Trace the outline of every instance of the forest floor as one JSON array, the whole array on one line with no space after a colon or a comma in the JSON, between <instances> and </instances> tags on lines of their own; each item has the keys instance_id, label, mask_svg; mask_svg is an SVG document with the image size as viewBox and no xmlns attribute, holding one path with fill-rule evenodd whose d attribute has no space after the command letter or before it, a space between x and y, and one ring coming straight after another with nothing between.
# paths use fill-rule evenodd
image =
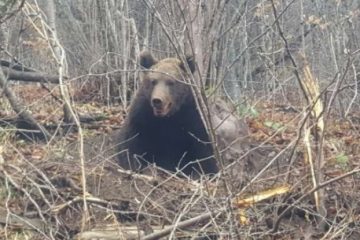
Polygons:
<instances>
[{"instance_id":1,"label":"forest floor","mask_svg":"<svg viewBox=\"0 0 360 240\"><path fill-rule=\"evenodd\" d=\"M260 102L246 112L246 117L251 133L248 151L233 163L223 176L210 179L193 180L151 167L139 174L120 169L115 160L116 132L122 124L125 114L121 107L110 107L91 101L86 103L76 102L76 109L81 115L94 116L99 120L83 124L85 163L83 168L79 156L79 136L77 132L64 133L63 127L58 127L62 117L62 105L45 91L30 85L16 87L16 94L26 103L36 119L64 137L54 137L49 143L25 140L17 135L15 126L3 125L16 117L4 99L0 99L0 117L2 129L0 133L0 239L135 239L171 228L164 238L193 239L360 239L360 173L346 174L360 167L360 112L353 113L346 119L341 119L334 114L327 118L323 143L321 147L325 163L322 169L324 181L331 181L322 187L323 197L322 206L326 213L324 229L319 229L319 214L315 205L311 169L304 144L301 123L304 116L300 107L270 102ZM236 199L254 196L262 192L272 191L285 186L290 188L286 192L258 202L239 207L235 206ZM192 223L172 230L174 225L183 224L187 219ZM314 160L319 154L317 146L312 146ZM83 186L82 170L86 176L86 187Z\"/></svg>"}]
</instances>

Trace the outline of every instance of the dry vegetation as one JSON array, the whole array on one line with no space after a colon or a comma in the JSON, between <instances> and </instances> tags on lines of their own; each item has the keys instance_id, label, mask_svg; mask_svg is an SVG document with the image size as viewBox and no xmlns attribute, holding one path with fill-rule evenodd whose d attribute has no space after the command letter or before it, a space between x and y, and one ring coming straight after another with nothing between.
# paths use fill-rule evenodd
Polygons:
<instances>
[{"instance_id":1,"label":"dry vegetation","mask_svg":"<svg viewBox=\"0 0 360 240\"><path fill-rule=\"evenodd\" d=\"M213 0L209 1L91 0L64 1L8 0L0 2L0 168L0 239L308 239L360 239L360 101L359 97L360 41L360 3L356 1L307 1L299 0L279 1ZM234 105L234 113L245 120L250 129L250 136L233 155L228 156L225 168L217 176L195 180L151 166L138 174L120 168L116 162L116 134L126 116L129 101L139 85L138 56L141 49L150 49L157 57L194 55L198 65L194 77L197 86L193 89L204 118L208 121L209 99L219 96Z\"/></svg>"}]
</instances>

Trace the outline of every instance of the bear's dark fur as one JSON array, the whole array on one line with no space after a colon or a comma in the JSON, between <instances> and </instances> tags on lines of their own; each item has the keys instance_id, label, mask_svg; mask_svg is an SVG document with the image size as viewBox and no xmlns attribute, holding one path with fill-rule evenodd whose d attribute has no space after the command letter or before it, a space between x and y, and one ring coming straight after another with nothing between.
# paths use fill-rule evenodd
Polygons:
<instances>
[{"instance_id":1,"label":"bear's dark fur","mask_svg":"<svg viewBox=\"0 0 360 240\"><path fill-rule=\"evenodd\" d=\"M140 64L147 70L143 73L143 77L138 91L131 104L129 112L124 125L120 132L118 141L119 147L119 161L122 166L126 168L130 168L134 170L144 166L148 163L154 163L158 166L171 171L178 169L189 175L215 173L218 171L216 161L213 156L213 152L208 135L196 106L190 85L186 83L187 75L186 67L179 59L173 58L168 58L158 61L148 52L143 52L140 57ZM194 71L195 67L192 58L188 57L186 63L190 71Z\"/></svg>"}]
</instances>

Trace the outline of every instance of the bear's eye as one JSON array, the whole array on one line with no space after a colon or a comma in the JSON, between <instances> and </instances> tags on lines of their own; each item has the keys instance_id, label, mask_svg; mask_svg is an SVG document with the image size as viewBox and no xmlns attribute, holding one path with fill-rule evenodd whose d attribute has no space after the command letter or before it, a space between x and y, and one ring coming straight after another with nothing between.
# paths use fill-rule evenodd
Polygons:
<instances>
[{"instance_id":1,"label":"bear's eye","mask_svg":"<svg viewBox=\"0 0 360 240\"><path fill-rule=\"evenodd\" d=\"M169 80L166 82L168 86L173 86L175 83L175 81L173 80Z\"/></svg>"},{"instance_id":2,"label":"bear's eye","mask_svg":"<svg viewBox=\"0 0 360 240\"><path fill-rule=\"evenodd\" d=\"M150 80L152 85L156 85L158 81L156 79L152 79Z\"/></svg>"}]
</instances>

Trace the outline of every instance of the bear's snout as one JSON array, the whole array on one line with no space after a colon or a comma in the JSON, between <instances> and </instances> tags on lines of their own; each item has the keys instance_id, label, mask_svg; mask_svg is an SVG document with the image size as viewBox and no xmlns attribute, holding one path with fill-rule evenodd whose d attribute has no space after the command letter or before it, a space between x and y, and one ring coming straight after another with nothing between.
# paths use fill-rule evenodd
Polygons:
<instances>
[{"instance_id":1,"label":"bear's snout","mask_svg":"<svg viewBox=\"0 0 360 240\"><path fill-rule=\"evenodd\" d=\"M153 112L154 116L159 117L163 117L168 116L171 110L172 100L171 100L169 88L166 86L165 82L159 81L157 85L154 88L151 96L151 100L150 102L153 109Z\"/></svg>"},{"instance_id":2,"label":"bear's snout","mask_svg":"<svg viewBox=\"0 0 360 240\"><path fill-rule=\"evenodd\" d=\"M152 104L154 108L161 109L163 106L163 101L159 98L153 98L152 100Z\"/></svg>"},{"instance_id":3,"label":"bear's snout","mask_svg":"<svg viewBox=\"0 0 360 240\"><path fill-rule=\"evenodd\" d=\"M164 117L168 115L171 109L171 102L160 98L152 98L151 103L153 110L154 115L158 117Z\"/></svg>"}]
</instances>

